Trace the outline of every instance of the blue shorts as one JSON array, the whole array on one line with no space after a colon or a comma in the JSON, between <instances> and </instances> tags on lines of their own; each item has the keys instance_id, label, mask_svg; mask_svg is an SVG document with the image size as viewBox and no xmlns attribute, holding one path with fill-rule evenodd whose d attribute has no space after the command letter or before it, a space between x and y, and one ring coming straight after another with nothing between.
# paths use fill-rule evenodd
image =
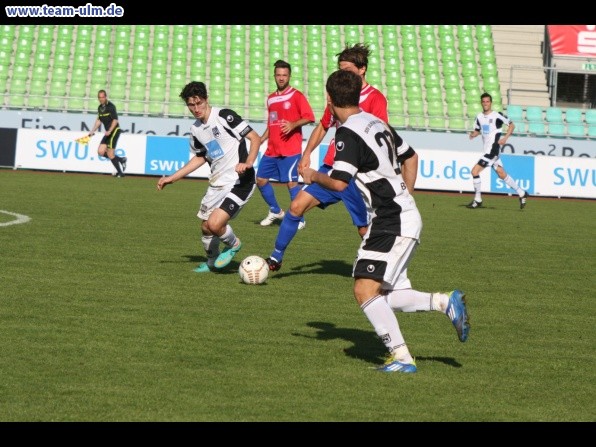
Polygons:
<instances>
[{"instance_id":1,"label":"blue shorts","mask_svg":"<svg viewBox=\"0 0 596 447\"><path fill-rule=\"evenodd\" d=\"M257 178L261 178L279 181L280 183L297 182L299 177L297 167L302 154L296 154L298 155L288 156L272 157L263 155L259 163L257 171Z\"/></svg>"},{"instance_id":2,"label":"blue shorts","mask_svg":"<svg viewBox=\"0 0 596 447\"><path fill-rule=\"evenodd\" d=\"M323 209L342 200L352 219L354 225L358 227L365 227L369 224L367 209L364 201L355 183L353 178L348 185L348 187L341 192L333 191L325 188L315 183L303 187L302 189L321 202L317 206ZM317 171L326 174L332 169L326 165L322 165Z\"/></svg>"}]
</instances>

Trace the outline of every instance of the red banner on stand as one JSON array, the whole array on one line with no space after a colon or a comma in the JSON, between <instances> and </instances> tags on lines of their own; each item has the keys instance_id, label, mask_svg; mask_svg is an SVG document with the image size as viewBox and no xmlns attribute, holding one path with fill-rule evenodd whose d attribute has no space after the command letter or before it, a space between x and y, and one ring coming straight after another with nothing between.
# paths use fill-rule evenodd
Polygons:
<instances>
[{"instance_id":1,"label":"red banner on stand","mask_svg":"<svg viewBox=\"0 0 596 447\"><path fill-rule=\"evenodd\" d=\"M596 25L548 25L547 27L550 39L552 51L555 56L563 55L564 56L596 57Z\"/></svg>"}]
</instances>

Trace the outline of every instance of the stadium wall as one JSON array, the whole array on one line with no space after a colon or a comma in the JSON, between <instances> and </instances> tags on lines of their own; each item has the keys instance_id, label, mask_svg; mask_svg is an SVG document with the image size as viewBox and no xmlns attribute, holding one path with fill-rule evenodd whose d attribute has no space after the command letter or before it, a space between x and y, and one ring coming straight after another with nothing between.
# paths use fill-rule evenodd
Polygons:
<instances>
[{"instance_id":1,"label":"stadium wall","mask_svg":"<svg viewBox=\"0 0 596 447\"><path fill-rule=\"evenodd\" d=\"M97 156L96 149L102 137L101 132L93 137L88 144L79 144L74 140L87 134L95 119L95 115L87 114L12 112L0 111L3 124L13 127L0 130L5 136L0 153L0 165L17 169L33 169L69 172L113 173L113 167L107 158ZM503 158L508 172L533 196L596 198L596 148L593 142L536 138L514 137L512 144L505 144ZM121 126L124 132L118 141L117 154L128 157L127 174L152 175L168 175L183 166L190 158L188 135L191 119L165 119L138 117L122 117ZM419 153L418 189L472 192L471 168L479 158L482 143L477 139L470 141L466 133L448 133L401 131L399 132ZM496 175L493 170L484 170L483 192L509 194L513 192ZM312 166L318 169L332 135L328 135L313 153ZM209 173L209 166L204 166L189 176L205 179ZM304 146L314 127L306 126ZM265 125L261 123L254 123L256 132L262 133ZM256 165L265 149L263 144Z\"/></svg>"}]
</instances>

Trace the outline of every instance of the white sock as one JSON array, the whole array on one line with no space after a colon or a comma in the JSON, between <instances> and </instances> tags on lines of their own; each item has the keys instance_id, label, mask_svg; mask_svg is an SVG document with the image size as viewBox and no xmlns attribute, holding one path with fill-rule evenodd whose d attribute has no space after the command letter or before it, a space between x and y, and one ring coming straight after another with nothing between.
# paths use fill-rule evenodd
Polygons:
<instances>
[{"instance_id":1,"label":"white sock","mask_svg":"<svg viewBox=\"0 0 596 447\"><path fill-rule=\"evenodd\" d=\"M524 190L518 186L516 181L509 175L507 175L504 180L504 181L511 189L515 190L520 197L524 195Z\"/></svg>"},{"instance_id":2,"label":"white sock","mask_svg":"<svg viewBox=\"0 0 596 447\"><path fill-rule=\"evenodd\" d=\"M237 238L233 231L232 227L230 225L226 225L226 230L222 236L220 236L221 241L227 246L230 247L234 247L237 243Z\"/></svg>"},{"instance_id":3,"label":"white sock","mask_svg":"<svg viewBox=\"0 0 596 447\"><path fill-rule=\"evenodd\" d=\"M408 350L395 315L382 295L377 295L360 306L362 310L374 328L376 333L381 339L383 343L396 359L404 363L412 363L413 359Z\"/></svg>"},{"instance_id":4,"label":"white sock","mask_svg":"<svg viewBox=\"0 0 596 447\"><path fill-rule=\"evenodd\" d=\"M398 312L413 312L434 311L445 312L449 298L448 294L440 293L433 293L421 292L411 289L395 290L387 291L385 297L392 310Z\"/></svg>"},{"instance_id":5,"label":"white sock","mask_svg":"<svg viewBox=\"0 0 596 447\"><path fill-rule=\"evenodd\" d=\"M220 242L220 238L216 236L210 235L203 235L201 239L205 251L207 255L207 263L209 266L213 266L216 259L220 253L219 246Z\"/></svg>"},{"instance_id":6,"label":"white sock","mask_svg":"<svg viewBox=\"0 0 596 447\"><path fill-rule=\"evenodd\" d=\"M481 193L481 178L479 177L474 177L473 180L473 184L475 192L475 195L474 200L478 202L482 202Z\"/></svg>"}]
</instances>

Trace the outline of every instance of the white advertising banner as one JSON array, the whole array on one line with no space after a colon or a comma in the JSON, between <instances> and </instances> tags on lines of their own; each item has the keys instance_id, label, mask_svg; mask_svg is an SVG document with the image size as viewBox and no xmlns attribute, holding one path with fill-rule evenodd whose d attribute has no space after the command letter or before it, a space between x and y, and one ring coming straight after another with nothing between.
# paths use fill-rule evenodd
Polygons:
<instances>
[{"instance_id":1,"label":"white advertising banner","mask_svg":"<svg viewBox=\"0 0 596 447\"><path fill-rule=\"evenodd\" d=\"M107 158L97 156L97 150L103 134L98 132L87 144L79 144L74 140L86 134L82 132L30 129L20 129L18 133L15 160L15 168L97 173L114 173L115 169ZM596 159L584 157L563 157L501 154L501 158L507 171L523 189L536 196L596 198ZM191 156L188 137L123 134L118 139L116 155L128 157L126 174L151 175L159 176L171 174L186 164ZM471 169L479 159L479 153L444 150L416 149L419 156L419 167L416 189L427 190L473 192ZM492 168L486 168L481 173L483 192L509 194L515 194L496 174ZM313 153L310 164L314 168L319 168L328 145L322 144ZM207 179L210 167L206 164L189 176ZM263 143L255 168L266 148Z\"/></svg>"}]
</instances>

